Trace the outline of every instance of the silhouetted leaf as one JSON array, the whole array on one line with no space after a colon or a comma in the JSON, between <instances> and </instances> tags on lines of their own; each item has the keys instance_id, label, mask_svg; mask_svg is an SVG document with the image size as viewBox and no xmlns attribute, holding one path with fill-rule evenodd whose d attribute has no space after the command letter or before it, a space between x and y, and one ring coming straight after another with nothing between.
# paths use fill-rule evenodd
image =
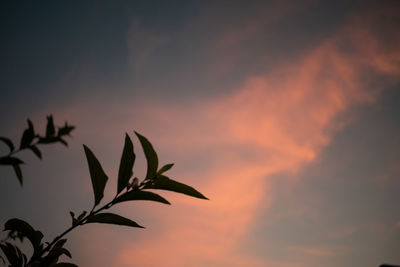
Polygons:
<instances>
[{"instance_id":1,"label":"silhouetted leaf","mask_svg":"<svg viewBox=\"0 0 400 267\"><path fill-rule=\"evenodd\" d=\"M0 165L8 165L23 164L24 162L18 158L9 156L4 156L6 157L0 157Z\"/></svg>"},{"instance_id":2,"label":"silhouetted leaf","mask_svg":"<svg viewBox=\"0 0 400 267\"><path fill-rule=\"evenodd\" d=\"M39 137L39 139L38 143L42 144L46 144L55 143L60 141L60 138L57 136L54 136L50 137Z\"/></svg>"},{"instance_id":3,"label":"silhouetted leaf","mask_svg":"<svg viewBox=\"0 0 400 267\"><path fill-rule=\"evenodd\" d=\"M3 263L4 267L6 264L6 262L2 255L0 255L0 259Z\"/></svg>"},{"instance_id":4,"label":"silhouetted leaf","mask_svg":"<svg viewBox=\"0 0 400 267\"><path fill-rule=\"evenodd\" d=\"M29 146L29 150L30 148L34 154L40 159L42 159L42 155L40 150L39 150L37 146L33 145Z\"/></svg>"},{"instance_id":5,"label":"silhouetted leaf","mask_svg":"<svg viewBox=\"0 0 400 267\"><path fill-rule=\"evenodd\" d=\"M85 211L83 211L78 217L77 219L78 221L82 219L83 217L84 219L84 216L88 213Z\"/></svg>"},{"instance_id":6,"label":"silhouetted leaf","mask_svg":"<svg viewBox=\"0 0 400 267\"><path fill-rule=\"evenodd\" d=\"M5 156L7 157L0 157L0 165L10 165L12 166L21 185L22 187L23 183L23 180L22 173L21 169L19 165L24 163L23 162L23 161L18 158L13 157L9 156Z\"/></svg>"},{"instance_id":7,"label":"silhouetted leaf","mask_svg":"<svg viewBox=\"0 0 400 267\"><path fill-rule=\"evenodd\" d=\"M28 127L23 133L20 144L20 149L21 149L25 148L29 146L33 140L35 136L34 130L32 122L28 119Z\"/></svg>"},{"instance_id":8,"label":"silhouetted leaf","mask_svg":"<svg viewBox=\"0 0 400 267\"><path fill-rule=\"evenodd\" d=\"M58 141L63 144L63 145L68 146L68 144L65 140L60 137L58 137Z\"/></svg>"},{"instance_id":9,"label":"silhouetted leaf","mask_svg":"<svg viewBox=\"0 0 400 267\"><path fill-rule=\"evenodd\" d=\"M8 138L4 137L0 137L0 141L4 142L9 148L11 153L13 150L14 152L14 145L12 141Z\"/></svg>"},{"instance_id":10,"label":"silhouetted leaf","mask_svg":"<svg viewBox=\"0 0 400 267\"><path fill-rule=\"evenodd\" d=\"M70 211L70 215L72 220L72 225L75 225L77 222L77 218L76 220L74 212Z\"/></svg>"},{"instance_id":11,"label":"silhouetted leaf","mask_svg":"<svg viewBox=\"0 0 400 267\"><path fill-rule=\"evenodd\" d=\"M66 135L70 135L70 132L74 129L76 128L73 126L68 125L68 124L66 121L65 124L63 127L60 127L59 126L57 135L60 136Z\"/></svg>"},{"instance_id":12,"label":"silhouetted leaf","mask_svg":"<svg viewBox=\"0 0 400 267\"><path fill-rule=\"evenodd\" d=\"M79 267L76 265L71 263L67 263L61 262L63 263L58 263L53 266L55 267Z\"/></svg>"},{"instance_id":13,"label":"silhouetted leaf","mask_svg":"<svg viewBox=\"0 0 400 267\"><path fill-rule=\"evenodd\" d=\"M132 182L133 183L129 184L128 189L130 188L134 188L134 189L138 187L139 183L139 179L136 177L135 177Z\"/></svg>"},{"instance_id":14,"label":"silhouetted leaf","mask_svg":"<svg viewBox=\"0 0 400 267\"><path fill-rule=\"evenodd\" d=\"M39 266L54 266L57 262L59 258L61 255L65 255L69 257L70 258L72 257L71 253L66 249L62 247L58 246L54 246L45 257L41 260L41 265Z\"/></svg>"},{"instance_id":15,"label":"silhouetted leaf","mask_svg":"<svg viewBox=\"0 0 400 267\"><path fill-rule=\"evenodd\" d=\"M40 249L40 246L43 235L40 231L36 231L31 225L24 221L16 218L14 218L9 220L5 223L4 230L5 231L9 231L8 235L12 238L18 238L22 240L25 236L31 242L35 252Z\"/></svg>"},{"instance_id":16,"label":"silhouetted leaf","mask_svg":"<svg viewBox=\"0 0 400 267\"><path fill-rule=\"evenodd\" d=\"M90 216L87 220L87 223L103 223L108 224L123 225L133 227L144 228L144 227L131 220L116 214L110 213L101 213L99 214Z\"/></svg>"},{"instance_id":17,"label":"silhouetted leaf","mask_svg":"<svg viewBox=\"0 0 400 267\"><path fill-rule=\"evenodd\" d=\"M53 137L55 134L55 129L53 120L53 116L52 115L48 115L50 116L47 116L46 135L46 137Z\"/></svg>"},{"instance_id":18,"label":"silhouetted leaf","mask_svg":"<svg viewBox=\"0 0 400 267\"><path fill-rule=\"evenodd\" d=\"M136 132L135 132L142 146L147 162L147 168L146 179L150 179L155 177L157 172L158 164L158 158L156 153L151 143L143 136Z\"/></svg>"},{"instance_id":19,"label":"silhouetted leaf","mask_svg":"<svg viewBox=\"0 0 400 267\"><path fill-rule=\"evenodd\" d=\"M54 247L63 247L67 240L68 239L61 239L57 241L54 245Z\"/></svg>"},{"instance_id":20,"label":"silhouetted leaf","mask_svg":"<svg viewBox=\"0 0 400 267\"><path fill-rule=\"evenodd\" d=\"M3 244L0 243L0 248L3 252L7 259L10 264L11 267L23 267L26 261L26 256L21 252L19 248L8 242L6 242Z\"/></svg>"},{"instance_id":21,"label":"silhouetted leaf","mask_svg":"<svg viewBox=\"0 0 400 267\"><path fill-rule=\"evenodd\" d=\"M70 258L72 257L71 253L66 249L62 247L54 247L50 250L49 254L49 256L50 254L52 258L54 258L58 259L59 256L64 255L68 256Z\"/></svg>"},{"instance_id":22,"label":"silhouetted leaf","mask_svg":"<svg viewBox=\"0 0 400 267\"><path fill-rule=\"evenodd\" d=\"M23 186L23 178L22 171L19 165L17 164L13 164L12 166L17 177L21 186Z\"/></svg>"},{"instance_id":23,"label":"silhouetted leaf","mask_svg":"<svg viewBox=\"0 0 400 267\"><path fill-rule=\"evenodd\" d=\"M146 191L129 191L120 196L114 200L114 203L137 200L144 200L160 202L166 204L170 204L168 201L159 195L152 192Z\"/></svg>"},{"instance_id":24,"label":"silhouetted leaf","mask_svg":"<svg viewBox=\"0 0 400 267\"><path fill-rule=\"evenodd\" d=\"M95 206L99 204L104 195L104 189L108 178L104 171L103 170L101 165L93 153L87 146L83 145L88 163L94 194L95 202Z\"/></svg>"},{"instance_id":25,"label":"silhouetted leaf","mask_svg":"<svg viewBox=\"0 0 400 267\"><path fill-rule=\"evenodd\" d=\"M153 183L146 184L145 189L158 189L172 191L180 193L198 198L203 199L208 199L203 195L195 189L192 187L168 178L168 177L161 175L156 178L153 182Z\"/></svg>"},{"instance_id":26,"label":"silhouetted leaf","mask_svg":"<svg viewBox=\"0 0 400 267\"><path fill-rule=\"evenodd\" d=\"M132 142L127 133L125 137L125 142L123 152L121 158L119 169L118 178L118 184L117 193L120 193L128 184L129 180L133 174L132 169L134 164L135 158L135 156Z\"/></svg>"},{"instance_id":27,"label":"silhouetted leaf","mask_svg":"<svg viewBox=\"0 0 400 267\"><path fill-rule=\"evenodd\" d=\"M157 173L158 174L162 174L172 168L174 164L172 162L171 164L167 164L162 167Z\"/></svg>"}]
</instances>

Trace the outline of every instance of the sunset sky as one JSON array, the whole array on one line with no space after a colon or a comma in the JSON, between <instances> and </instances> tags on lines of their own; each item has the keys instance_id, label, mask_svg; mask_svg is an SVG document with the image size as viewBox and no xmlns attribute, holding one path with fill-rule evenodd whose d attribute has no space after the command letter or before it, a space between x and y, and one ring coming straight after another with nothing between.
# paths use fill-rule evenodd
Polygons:
<instances>
[{"instance_id":1,"label":"sunset sky","mask_svg":"<svg viewBox=\"0 0 400 267\"><path fill-rule=\"evenodd\" d=\"M11 167L0 166L0 226L13 217L24 219L43 232L48 242L71 225L69 211L90 210L93 204L92 187L82 143L93 149L109 178L105 194L106 201L114 196L125 132L129 134L134 142L137 159L135 165L137 177L145 177L145 157L133 131L138 131L150 140L158 153L161 164L176 163L169 173L171 178L193 186L211 200L202 200L159 190L173 205L140 201L121 204L111 210L147 227L143 229L94 224L84 226L69 234L66 246L72 253L73 259L62 259L85 267L173 267L177 266L200 267L240 266L261 267L376 267L383 263L400 264L400 116L400 1L349 1L288 1L106 1L5 1L0 4L0 136L9 137L18 144L28 117L43 134L47 115L53 114L56 125L61 126L65 120L76 127L67 149L61 145L42 146L43 160L39 161L30 151L19 154L26 164L22 167L25 185L21 188ZM7 147L0 143L0 156L7 153Z\"/></svg>"}]
</instances>

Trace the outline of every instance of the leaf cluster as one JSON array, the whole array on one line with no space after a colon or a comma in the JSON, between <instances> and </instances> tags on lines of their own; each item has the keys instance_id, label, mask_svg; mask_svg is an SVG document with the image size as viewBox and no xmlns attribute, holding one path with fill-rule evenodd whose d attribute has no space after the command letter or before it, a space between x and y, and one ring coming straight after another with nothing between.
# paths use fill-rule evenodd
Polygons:
<instances>
[{"instance_id":1,"label":"leaf cluster","mask_svg":"<svg viewBox=\"0 0 400 267\"><path fill-rule=\"evenodd\" d=\"M17 267L21 267L25 266L34 267L42 267L46 266L57 267L68 266L72 267L77 265L70 263L58 262L60 256L65 255L70 258L72 257L70 252L65 248L63 247L67 240L65 239L60 239L49 249L47 253L44 253L45 244L42 243L43 234L39 231L35 230L30 224L22 220L14 218L7 221L4 227L4 231L8 231L7 240L14 240L18 239L21 241L28 239L33 249L33 253L29 260L25 254L14 244L8 241L2 241L0 244L0 248L6 258L0 256L5 264L5 258L11 264L8 266Z\"/></svg>"},{"instance_id":2,"label":"leaf cluster","mask_svg":"<svg viewBox=\"0 0 400 267\"><path fill-rule=\"evenodd\" d=\"M147 169L146 176L141 180L134 175L133 169L136 157L132 141L127 133L125 136L125 142L119 166L116 194L113 199L101 206L100 204L103 199L108 177L97 158L90 148L85 145L83 145L88 165L93 191L94 202L91 211L82 211L77 217L73 211L70 212L72 222L71 226L49 243L42 244L43 234L39 231L34 230L28 223L22 220L14 218L7 221L3 230L8 232L8 238L22 241L25 237L29 240L33 248L33 254L29 260L27 258L18 247L7 241L0 242L0 248L11 266L52 266L60 267L77 266L71 263L58 263L59 258L62 254L71 257L70 252L62 246L68 241L62 237L77 227L94 223L110 224L141 228L145 228L132 220L121 215L105 211L117 204L123 202L142 200L158 202L165 204L170 204L170 202L158 194L149 190L166 190L175 192L202 199L207 199L204 195L192 187L169 178L164 174L173 167L173 164L167 164L159 168L159 163L157 154L148 139L136 132L135 133L143 150L147 164ZM55 136L50 124L49 130L45 132L51 136Z\"/></svg>"},{"instance_id":3,"label":"leaf cluster","mask_svg":"<svg viewBox=\"0 0 400 267\"><path fill-rule=\"evenodd\" d=\"M56 128L53 121L53 116L49 115L47 118L47 122L45 131L45 135L41 135L35 132L33 123L27 118L28 126L23 132L20 140L20 144L18 148L13 143L9 138L0 136L0 141L4 143L9 149L8 155L0 156L0 165L7 165L12 166L16 175L21 186L23 185L23 178L22 171L20 165L25 164L19 157L15 157L14 155L24 150L29 150L33 152L39 159L42 159L42 154L39 145L45 144L60 143L68 147L68 144L64 138L71 135L70 134L75 127L65 122L64 126Z\"/></svg>"}]
</instances>

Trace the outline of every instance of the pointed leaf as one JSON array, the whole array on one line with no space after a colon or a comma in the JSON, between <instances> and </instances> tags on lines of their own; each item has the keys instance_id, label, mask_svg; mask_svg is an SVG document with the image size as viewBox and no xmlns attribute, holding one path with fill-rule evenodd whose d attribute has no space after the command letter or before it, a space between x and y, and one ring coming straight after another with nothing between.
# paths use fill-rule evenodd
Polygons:
<instances>
[{"instance_id":1,"label":"pointed leaf","mask_svg":"<svg viewBox=\"0 0 400 267\"><path fill-rule=\"evenodd\" d=\"M48 144L55 143L60 141L59 137L55 136L47 137L47 136L45 137L39 137L39 139L38 143L41 144Z\"/></svg>"},{"instance_id":2,"label":"pointed leaf","mask_svg":"<svg viewBox=\"0 0 400 267\"><path fill-rule=\"evenodd\" d=\"M68 125L68 124L66 121L65 124L63 127L60 127L59 126L57 135L60 136L66 135L70 135L70 132L74 129L76 128L73 126Z\"/></svg>"},{"instance_id":3,"label":"pointed leaf","mask_svg":"<svg viewBox=\"0 0 400 267\"><path fill-rule=\"evenodd\" d=\"M166 204L170 204L168 201L159 195L152 192L146 191L129 191L120 196L116 199L115 198L114 203L137 200L144 200L160 202Z\"/></svg>"},{"instance_id":4,"label":"pointed leaf","mask_svg":"<svg viewBox=\"0 0 400 267\"><path fill-rule=\"evenodd\" d=\"M9 148L11 153L13 150L14 152L14 145L12 141L8 138L4 137L0 137L0 141L4 142Z\"/></svg>"},{"instance_id":5,"label":"pointed leaf","mask_svg":"<svg viewBox=\"0 0 400 267\"><path fill-rule=\"evenodd\" d=\"M7 156L5 157L0 157L0 165L12 165L13 168L19 181L22 187L23 181L22 172L20 166L18 165L23 164L23 161L18 158Z\"/></svg>"},{"instance_id":6,"label":"pointed leaf","mask_svg":"<svg viewBox=\"0 0 400 267\"><path fill-rule=\"evenodd\" d=\"M70 258L72 257L71 253L66 249L62 247L58 247L54 246L49 252L41 261L41 266L54 266L54 264L56 264L58 260L61 255L65 255L69 257Z\"/></svg>"},{"instance_id":7,"label":"pointed leaf","mask_svg":"<svg viewBox=\"0 0 400 267\"><path fill-rule=\"evenodd\" d=\"M172 162L171 164L167 164L162 167L157 173L158 174L162 174L172 168L174 164Z\"/></svg>"},{"instance_id":8,"label":"pointed leaf","mask_svg":"<svg viewBox=\"0 0 400 267\"><path fill-rule=\"evenodd\" d=\"M161 175L155 179L153 183L148 184L143 188L148 189L158 189L172 191L180 193L194 197L202 199L208 199L203 195L195 189L192 187L168 178L168 177Z\"/></svg>"},{"instance_id":9,"label":"pointed leaf","mask_svg":"<svg viewBox=\"0 0 400 267\"><path fill-rule=\"evenodd\" d=\"M87 146L83 145L88 163L94 194L95 204L95 206L99 204L104 195L104 189L108 178L103 169L101 165L93 153Z\"/></svg>"},{"instance_id":10,"label":"pointed leaf","mask_svg":"<svg viewBox=\"0 0 400 267\"><path fill-rule=\"evenodd\" d=\"M29 146L33 140L35 136L34 130L32 122L28 119L28 127L23 133L20 144L20 149L21 149L25 148Z\"/></svg>"},{"instance_id":11,"label":"pointed leaf","mask_svg":"<svg viewBox=\"0 0 400 267\"><path fill-rule=\"evenodd\" d=\"M53 254L52 256L57 258L62 255L64 254L65 255L69 257L70 258L72 258L72 256L70 252L66 249L62 247L55 247L51 249L50 253Z\"/></svg>"},{"instance_id":12,"label":"pointed leaf","mask_svg":"<svg viewBox=\"0 0 400 267\"><path fill-rule=\"evenodd\" d=\"M53 137L55 134L55 129L53 120L53 116L52 115L48 115L50 116L47 116L46 135L46 137Z\"/></svg>"},{"instance_id":13,"label":"pointed leaf","mask_svg":"<svg viewBox=\"0 0 400 267\"><path fill-rule=\"evenodd\" d=\"M34 154L40 159L42 159L42 155L40 150L39 150L37 146L33 145L32 145L28 148L31 149Z\"/></svg>"},{"instance_id":14,"label":"pointed leaf","mask_svg":"<svg viewBox=\"0 0 400 267\"><path fill-rule=\"evenodd\" d=\"M158 158L156 153L151 143L143 136L136 132L135 132L142 146L147 162L147 168L146 179L150 179L155 177L157 173L158 165Z\"/></svg>"},{"instance_id":15,"label":"pointed leaf","mask_svg":"<svg viewBox=\"0 0 400 267\"><path fill-rule=\"evenodd\" d=\"M54 245L54 247L63 247L67 240L68 239L61 239L57 241Z\"/></svg>"},{"instance_id":16,"label":"pointed leaf","mask_svg":"<svg viewBox=\"0 0 400 267\"><path fill-rule=\"evenodd\" d=\"M76 225L77 221L77 218L76 220L74 212L70 211L70 215L72 220L72 224L73 226Z\"/></svg>"},{"instance_id":17,"label":"pointed leaf","mask_svg":"<svg viewBox=\"0 0 400 267\"><path fill-rule=\"evenodd\" d=\"M132 142L128 134L126 134L124 147L120 163L118 177L118 184L117 193L120 193L128 184L129 180L133 174L132 169L134 164L135 158L135 156Z\"/></svg>"},{"instance_id":18,"label":"pointed leaf","mask_svg":"<svg viewBox=\"0 0 400 267\"><path fill-rule=\"evenodd\" d=\"M39 231L34 230L34 228L28 223L22 220L15 218L9 220L5 223L4 230L5 231L10 231L8 236L12 237L15 236L21 238L21 239L25 237L31 242L35 251L39 250L40 248L41 241L43 237L43 234Z\"/></svg>"},{"instance_id":19,"label":"pointed leaf","mask_svg":"<svg viewBox=\"0 0 400 267\"><path fill-rule=\"evenodd\" d=\"M123 225L133 227L144 228L144 227L131 220L116 214L110 213L101 213L99 214L90 216L87 220L87 223L103 223L108 224Z\"/></svg>"},{"instance_id":20,"label":"pointed leaf","mask_svg":"<svg viewBox=\"0 0 400 267\"><path fill-rule=\"evenodd\" d=\"M0 157L0 165L10 165L19 164L23 164L24 162L18 158L9 156L4 156L6 157Z\"/></svg>"},{"instance_id":21,"label":"pointed leaf","mask_svg":"<svg viewBox=\"0 0 400 267\"><path fill-rule=\"evenodd\" d=\"M58 141L64 145L64 146L68 147L68 143L63 139L60 137L58 137Z\"/></svg>"},{"instance_id":22,"label":"pointed leaf","mask_svg":"<svg viewBox=\"0 0 400 267\"><path fill-rule=\"evenodd\" d=\"M13 164L12 166L17 177L21 186L23 186L23 178L22 171L19 165L17 164Z\"/></svg>"},{"instance_id":23,"label":"pointed leaf","mask_svg":"<svg viewBox=\"0 0 400 267\"><path fill-rule=\"evenodd\" d=\"M10 264L10 266L14 267L22 267L24 264L24 257L25 255L21 252L19 248L8 242L6 242L3 244L0 243L0 248L3 252L7 259Z\"/></svg>"},{"instance_id":24,"label":"pointed leaf","mask_svg":"<svg viewBox=\"0 0 400 267\"><path fill-rule=\"evenodd\" d=\"M87 211L83 211L77 218L78 222L79 221L83 218L84 218L84 217L87 213Z\"/></svg>"},{"instance_id":25,"label":"pointed leaf","mask_svg":"<svg viewBox=\"0 0 400 267\"><path fill-rule=\"evenodd\" d=\"M139 180L136 176L132 181L133 182L129 184L127 188L129 191L129 188L137 189L139 185Z\"/></svg>"}]
</instances>

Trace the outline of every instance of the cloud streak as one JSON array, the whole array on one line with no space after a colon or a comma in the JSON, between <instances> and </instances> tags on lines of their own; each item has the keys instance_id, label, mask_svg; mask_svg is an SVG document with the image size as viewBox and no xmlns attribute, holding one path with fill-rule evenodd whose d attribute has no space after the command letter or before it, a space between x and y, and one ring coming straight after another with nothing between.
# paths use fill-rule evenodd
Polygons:
<instances>
[{"instance_id":1,"label":"cloud streak","mask_svg":"<svg viewBox=\"0 0 400 267\"><path fill-rule=\"evenodd\" d=\"M389 29L386 36L382 36L372 25L388 14L386 10L379 10L365 18L356 17L330 39L323 42L296 63L284 65L272 73L250 77L230 96L195 104L182 105L173 109L159 105L150 107L152 124L165 126L167 130L154 140L166 140L161 146L170 152L177 148L177 158L187 156L186 151L191 151L188 157L209 157L211 162L208 168L194 171L187 170L179 174L187 181L195 181L204 193L212 199L208 202L187 200L186 198L174 198L176 205L171 216L163 217L163 233L138 244L134 242L121 252L116 259L117 266L130 266L134 264L144 266L265 266L263 261L254 257L241 246L259 211L267 209L271 199L268 176L278 172L294 172L317 157L320 150L329 144L333 134L344 126L347 121L339 116L356 106L374 102L382 89L400 73L400 55L394 45L388 48L386 44L387 37L399 45L399 39L392 40ZM295 250L322 257L335 252L303 247ZM377 88L370 81L371 75L375 77L384 76L387 80ZM167 118L174 118L173 122Z\"/></svg>"},{"instance_id":2,"label":"cloud streak","mask_svg":"<svg viewBox=\"0 0 400 267\"><path fill-rule=\"evenodd\" d=\"M91 113L88 109L101 104L107 125L95 125L87 132L80 132L86 139L101 144L108 149L114 148L114 141L104 146L105 138L116 134L110 132L119 129L131 130L133 125L141 125L138 131L149 137L161 155L161 160L166 155L178 163L172 173L174 178L197 188L212 200L204 201L173 195L167 195L174 205L168 210L151 207L139 210L139 214L156 214L157 223L148 226L157 231L149 230L141 240L124 240L124 247L103 265L123 266L261 266L307 266L307 264L288 262L276 262L255 257L244 245L260 211L267 211L274 195L269 179L272 174L283 172L295 173L305 165L316 159L322 149L329 145L333 135L350 121L343 116L359 105L374 103L383 88L399 80L400 68L400 54L397 48L400 42L391 24L396 12L383 8L351 19L345 26L294 62L286 61L273 71L258 75L248 75L242 84L229 94L217 98L178 104L172 107L158 100L148 103L123 103L110 103L109 98L104 105L99 98L83 107L78 104L58 112L60 117L79 118L78 125L91 125L96 114ZM154 51L165 43L167 39L146 30L138 24L133 24L128 39L133 64L138 68L145 64ZM255 35L262 29L256 24L235 32L233 28L216 43L234 50L239 49L242 41ZM321 257L331 257L336 250L297 246L292 248L296 253ZM92 238L84 238L81 250L89 252L108 245L91 242ZM211 57L209 70L221 69ZM135 217L131 210L124 209L126 217ZM235 60L230 59L221 64L234 64ZM94 130L97 134L96 139L90 135ZM92 231L87 235L98 235ZM215 47L215 41L210 46Z\"/></svg>"}]
</instances>

